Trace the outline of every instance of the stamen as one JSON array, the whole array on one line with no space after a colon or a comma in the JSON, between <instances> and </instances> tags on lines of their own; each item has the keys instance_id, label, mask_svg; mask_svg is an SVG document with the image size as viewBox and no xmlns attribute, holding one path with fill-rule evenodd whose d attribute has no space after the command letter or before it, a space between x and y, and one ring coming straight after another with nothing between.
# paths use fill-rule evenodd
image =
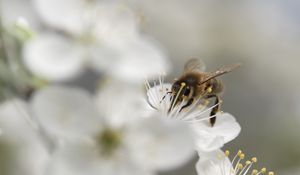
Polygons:
<instances>
[{"instance_id":1,"label":"stamen","mask_svg":"<svg viewBox=\"0 0 300 175\"><path fill-rule=\"evenodd\" d=\"M179 90L176 95L175 99L173 100L172 101L171 106L169 110L169 112L172 110L177 102L178 99L181 92L186 85L185 83L181 83L181 86Z\"/></svg>"},{"instance_id":2,"label":"stamen","mask_svg":"<svg viewBox=\"0 0 300 175\"><path fill-rule=\"evenodd\" d=\"M189 98L180 99L183 91L187 85L183 81L180 85L180 89L174 94L170 94L172 93L171 89L164 88L164 77L159 75L158 80L151 83L147 80L145 82L145 87L147 91L148 100L147 100L151 107L161 112L164 117L168 118L172 118L189 122L200 122L217 116L210 116L206 113L222 103L221 100L218 104L214 104L213 106L201 109L197 107L205 102L204 95L198 98L191 102L189 102ZM206 105L208 104L203 104Z\"/></svg>"},{"instance_id":3,"label":"stamen","mask_svg":"<svg viewBox=\"0 0 300 175\"><path fill-rule=\"evenodd\" d=\"M264 166L264 169L263 167L257 175L263 174L267 172L267 170Z\"/></svg>"},{"instance_id":4,"label":"stamen","mask_svg":"<svg viewBox=\"0 0 300 175\"><path fill-rule=\"evenodd\" d=\"M260 171L256 169L250 170L252 168L253 164L257 162L258 161L256 157L252 157L251 159L246 161L243 163L240 162L245 158L245 154L240 150L239 150L231 162L232 167L228 168L227 166L228 171L223 171L224 167L222 168L220 167L221 174L224 175L250 175L250 171L251 173L251 175L259 175L267 173L267 169L265 167L260 170ZM229 158L230 153L227 149L224 153L224 158L228 157ZM269 170L268 175L274 175L274 172ZM228 174L222 173L224 172L230 173ZM222 166L224 166L224 162L223 162Z\"/></svg>"}]
</instances>

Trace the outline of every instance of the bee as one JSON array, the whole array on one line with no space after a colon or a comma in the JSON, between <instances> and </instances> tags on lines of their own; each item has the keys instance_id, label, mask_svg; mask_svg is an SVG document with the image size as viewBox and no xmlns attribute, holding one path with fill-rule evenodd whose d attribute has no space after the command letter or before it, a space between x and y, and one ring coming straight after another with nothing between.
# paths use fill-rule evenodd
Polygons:
<instances>
[{"instance_id":1,"label":"bee","mask_svg":"<svg viewBox=\"0 0 300 175\"><path fill-rule=\"evenodd\" d=\"M210 113L211 119L210 117L210 122L211 126L214 126L216 119L215 115L220 109L220 101L221 103L220 95L223 91L224 87L221 81L217 77L230 72L241 66L238 64L234 64L230 66L225 66L220 68L215 71L211 72L205 72L205 65L201 59L193 58L186 62L182 76L177 79L172 85L170 93L172 94L171 104L169 108L169 113L173 107L184 100L187 102L180 110L180 111L188 107L200 99L200 98L208 102L211 99L215 99L214 103L214 107L212 109Z\"/></svg>"}]
</instances>

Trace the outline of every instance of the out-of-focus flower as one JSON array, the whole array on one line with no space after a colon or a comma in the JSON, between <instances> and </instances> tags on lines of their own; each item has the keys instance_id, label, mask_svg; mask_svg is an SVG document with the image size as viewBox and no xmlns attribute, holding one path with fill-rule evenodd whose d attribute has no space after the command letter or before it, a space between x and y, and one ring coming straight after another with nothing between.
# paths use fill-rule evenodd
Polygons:
<instances>
[{"instance_id":1,"label":"out-of-focus flower","mask_svg":"<svg viewBox=\"0 0 300 175\"><path fill-rule=\"evenodd\" d=\"M60 32L54 33L46 33L38 35L30 41L24 51L24 59L26 64L32 72L43 78L56 81L72 78L82 71L88 65L96 70L118 78L125 79L134 82L142 80L145 76L152 76L165 69L167 70L169 65L165 54L154 41L139 32L138 28L136 15L126 6L117 2L104 2L81 0L72 1L68 0L63 2L56 0L34 0L37 10L46 23ZM61 70L65 65L68 65L67 69Z\"/></svg>"},{"instance_id":2,"label":"out-of-focus flower","mask_svg":"<svg viewBox=\"0 0 300 175\"><path fill-rule=\"evenodd\" d=\"M27 103L17 99L12 99L1 103L0 108L0 126L1 130L0 141L0 174L7 175L17 175L21 174L28 175L39 175L43 174L49 157L47 150L43 142L41 141L39 136L38 136L28 120L26 120L26 116L29 113Z\"/></svg>"},{"instance_id":3,"label":"out-of-focus flower","mask_svg":"<svg viewBox=\"0 0 300 175\"><path fill-rule=\"evenodd\" d=\"M183 107L188 101L184 100L179 104L171 107L171 98L176 98L170 94L172 84L165 84L162 78L160 78L158 83L154 83L153 87L147 81L146 84L148 101L149 105L160 113L161 117L165 118L178 120L188 122L194 133L196 148L197 150L206 151L212 151L220 148L226 143L232 140L237 137L240 132L241 128L233 116L228 113L218 112L215 117L217 118L215 125L212 127L209 122L211 116L209 115L211 110L214 106L207 108L200 104L200 99L189 106L184 108Z\"/></svg>"},{"instance_id":4,"label":"out-of-focus flower","mask_svg":"<svg viewBox=\"0 0 300 175\"><path fill-rule=\"evenodd\" d=\"M180 123L167 121L157 117L145 118L141 117L143 112L139 106L142 99L137 96L138 92L134 89L128 90L124 90L124 86L119 86L113 85L101 90L94 101L87 92L76 88L58 87L49 87L40 91L34 96L32 104L33 111L40 124L50 136L57 139L59 145L54 153L53 158L49 167L49 174L61 175L74 174L88 174L92 175L101 174L125 175L142 174L149 174L153 173L157 170L166 170L181 165L191 158L194 153L192 136L188 127Z\"/></svg>"},{"instance_id":5,"label":"out-of-focus flower","mask_svg":"<svg viewBox=\"0 0 300 175\"><path fill-rule=\"evenodd\" d=\"M244 160L245 158L245 154L241 151L239 150L232 160L233 161L230 161L229 156L229 151L225 151L225 153L221 150L215 150L217 151L203 153L199 153L200 158L197 164L196 165L197 173L200 175L241 175L239 174L248 175L257 175L264 174L268 171L267 170L266 168L262 168L261 170L253 169L253 164L257 162L257 158L255 157L254 157L249 160ZM270 171L267 175L274 175L274 172Z\"/></svg>"}]
</instances>

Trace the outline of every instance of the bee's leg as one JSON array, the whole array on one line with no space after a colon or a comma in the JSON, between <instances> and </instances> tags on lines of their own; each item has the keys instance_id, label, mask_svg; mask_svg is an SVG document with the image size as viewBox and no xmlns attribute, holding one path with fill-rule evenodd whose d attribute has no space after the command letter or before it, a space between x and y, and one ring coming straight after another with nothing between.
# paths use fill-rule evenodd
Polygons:
<instances>
[{"instance_id":1,"label":"bee's leg","mask_svg":"<svg viewBox=\"0 0 300 175\"><path fill-rule=\"evenodd\" d=\"M184 106L182 106L182 107L179 112L180 112L185 108L189 106L193 103L194 99L195 98L190 98Z\"/></svg>"},{"instance_id":2,"label":"bee's leg","mask_svg":"<svg viewBox=\"0 0 300 175\"><path fill-rule=\"evenodd\" d=\"M211 113L210 111L210 116L212 116L216 115L216 114L220 109L220 103L219 105L220 101L220 97L216 95L210 95L208 96L207 97L207 98L211 98L215 97L215 104L214 102L215 107L213 107ZM212 117L211 119L210 117L210 122L211 126L215 126L214 125L216 121L216 117Z\"/></svg>"}]
</instances>

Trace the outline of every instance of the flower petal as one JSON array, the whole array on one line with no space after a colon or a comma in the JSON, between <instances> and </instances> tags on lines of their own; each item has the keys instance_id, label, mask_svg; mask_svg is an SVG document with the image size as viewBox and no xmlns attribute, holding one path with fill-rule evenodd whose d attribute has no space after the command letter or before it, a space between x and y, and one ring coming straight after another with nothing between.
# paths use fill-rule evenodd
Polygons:
<instances>
[{"instance_id":1,"label":"flower petal","mask_svg":"<svg viewBox=\"0 0 300 175\"><path fill-rule=\"evenodd\" d=\"M152 117L146 119L137 126L132 126L126 139L128 147L131 148L136 160L141 163L148 165L146 166L155 170L169 170L184 164L190 160L194 154L194 144L192 134L189 129L189 128L185 123L172 120L164 119L157 117Z\"/></svg>"},{"instance_id":2,"label":"flower petal","mask_svg":"<svg viewBox=\"0 0 300 175\"><path fill-rule=\"evenodd\" d=\"M239 124L238 124L233 116L228 113L220 113L218 114L217 115L217 119L215 125L212 127L209 122L210 121L204 122L194 123L192 126L194 130L196 142L196 146L199 151L212 151L220 148L226 143L232 140L237 137L240 132L241 128Z\"/></svg>"},{"instance_id":3,"label":"flower petal","mask_svg":"<svg viewBox=\"0 0 300 175\"><path fill-rule=\"evenodd\" d=\"M153 77L165 72L169 71L170 67L170 63L168 62L167 57L162 49L158 44L144 37L140 37L139 39L127 43L123 53L123 59L117 64L116 71L112 72L115 76L120 77L124 79L135 81L140 81L147 77Z\"/></svg>"},{"instance_id":4,"label":"flower petal","mask_svg":"<svg viewBox=\"0 0 300 175\"><path fill-rule=\"evenodd\" d=\"M2 133L2 135L7 135L5 134L14 135L14 137L21 136L22 134L26 135L33 134L33 130L34 128L32 127L30 122L28 106L25 102L19 99L14 99L3 102L0 106L0 122Z\"/></svg>"},{"instance_id":5,"label":"flower petal","mask_svg":"<svg viewBox=\"0 0 300 175\"><path fill-rule=\"evenodd\" d=\"M141 88L131 85L125 82L121 82L116 80L111 80L110 82L106 82L99 90L96 95L95 100L97 107L97 109L108 126L112 127L116 127L118 128L139 120L144 116L148 116L147 115L146 107L144 99L144 95Z\"/></svg>"},{"instance_id":6,"label":"flower petal","mask_svg":"<svg viewBox=\"0 0 300 175\"><path fill-rule=\"evenodd\" d=\"M224 154L222 150L215 150L217 151L203 153L199 153L199 160L196 165L196 168L198 175L234 175L231 172L232 165L229 159Z\"/></svg>"},{"instance_id":7,"label":"flower petal","mask_svg":"<svg viewBox=\"0 0 300 175\"><path fill-rule=\"evenodd\" d=\"M135 37L138 32L137 19L136 15L132 12L130 8L129 8L123 4L118 3L112 1L108 2L100 2L97 8L97 18L95 21L95 26L93 32L96 37L101 41L105 42L108 45L114 46L126 44L128 40L130 40Z\"/></svg>"},{"instance_id":8,"label":"flower petal","mask_svg":"<svg viewBox=\"0 0 300 175\"><path fill-rule=\"evenodd\" d=\"M81 33L86 26L84 24L84 16L86 11L86 7L87 5L85 0L66 0L62 1L58 0L33 0L34 4L38 12L43 20L50 25L59 29L75 33Z\"/></svg>"},{"instance_id":9,"label":"flower petal","mask_svg":"<svg viewBox=\"0 0 300 175\"><path fill-rule=\"evenodd\" d=\"M29 122L29 117L27 121L26 117L30 116L27 104L21 100L13 99L5 102L0 105L0 127L2 132L0 138L0 174L15 174L34 175L38 175L43 174L45 167L49 157L48 151L45 146L43 142L39 138L36 132L33 128Z\"/></svg>"},{"instance_id":10,"label":"flower petal","mask_svg":"<svg viewBox=\"0 0 300 175\"><path fill-rule=\"evenodd\" d=\"M165 83L163 84L151 87L150 88L150 84L147 84L147 97L149 105L156 109L160 110L164 110L160 108L162 106L161 102L166 94L171 90L172 85L170 84ZM167 99L165 102L165 108L168 108L170 105L170 103Z\"/></svg>"},{"instance_id":11,"label":"flower petal","mask_svg":"<svg viewBox=\"0 0 300 175\"><path fill-rule=\"evenodd\" d=\"M27 67L36 75L40 77L48 80L59 81L68 79L72 78L78 74L82 71L84 61L83 57L83 53L81 49L71 41L64 37L59 35L46 33L48 34L42 34L28 42L25 46L23 53L24 55L24 61Z\"/></svg>"},{"instance_id":12,"label":"flower petal","mask_svg":"<svg viewBox=\"0 0 300 175\"><path fill-rule=\"evenodd\" d=\"M91 98L88 93L80 89L74 88L62 87L58 87L52 86L41 90L36 93L32 101L32 105L33 111L37 119L49 134L59 137L70 137L83 136L91 134L95 132L100 126L100 122L97 118L97 114L94 108L94 104Z\"/></svg>"},{"instance_id":13,"label":"flower petal","mask_svg":"<svg viewBox=\"0 0 300 175\"><path fill-rule=\"evenodd\" d=\"M132 163L130 159L126 153L122 156L117 158L113 157L106 157L98 153L93 146L87 143L83 142L73 142L62 147L57 150L54 155L49 168L49 175L97 175L101 174L106 175L152 175L151 171L144 170L144 167L140 167Z\"/></svg>"},{"instance_id":14,"label":"flower petal","mask_svg":"<svg viewBox=\"0 0 300 175\"><path fill-rule=\"evenodd\" d=\"M97 51L92 58L92 66L98 71L106 71L110 75L117 78L135 83L139 83L145 79L145 77L151 77L156 76L170 69L169 62L164 52L158 46L158 45L151 41L142 37L138 37L132 40L128 40L124 43L116 45L107 45L101 48L103 49Z\"/></svg>"}]
</instances>

